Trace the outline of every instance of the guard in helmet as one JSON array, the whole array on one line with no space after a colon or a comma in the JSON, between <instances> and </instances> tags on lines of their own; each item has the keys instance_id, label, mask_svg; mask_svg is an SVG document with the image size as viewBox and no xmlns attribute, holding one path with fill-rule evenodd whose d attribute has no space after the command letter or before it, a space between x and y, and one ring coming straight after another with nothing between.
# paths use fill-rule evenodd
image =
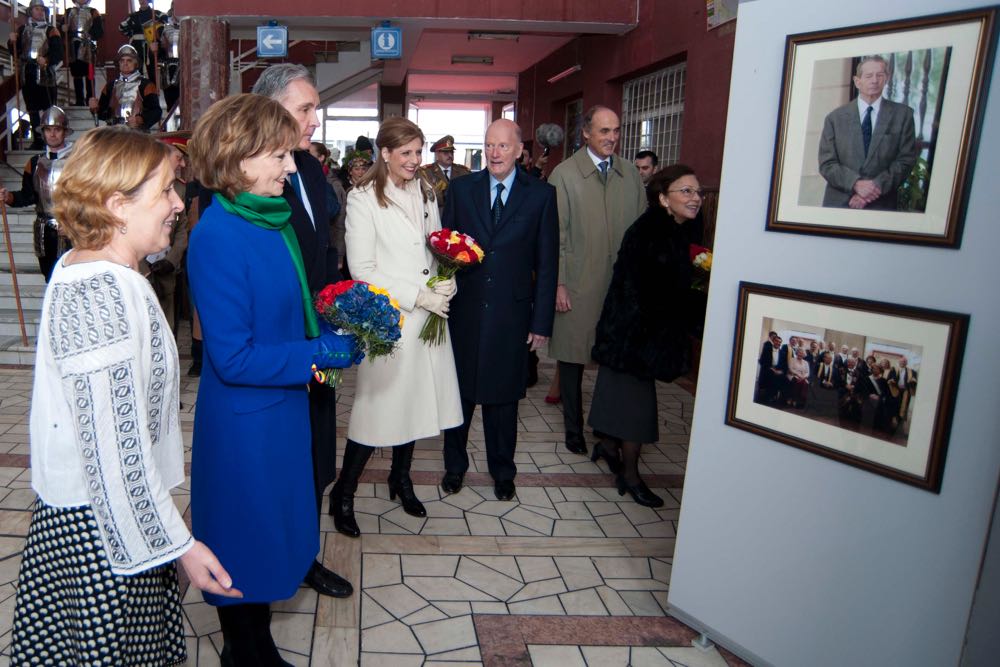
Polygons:
<instances>
[{"instance_id":1,"label":"guard in helmet","mask_svg":"<svg viewBox=\"0 0 1000 667\"><path fill-rule=\"evenodd\" d=\"M151 46L158 51L158 57L161 70L160 75L160 83L168 111L174 107L180 96L180 35L181 25L174 14L172 4L158 41Z\"/></svg>"},{"instance_id":2,"label":"guard in helmet","mask_svg":"<svg viewBox=\"0 0 1000 667\"><path fill-rule=\"evenodd\" d=\"M138 69L139 55L133 46L127 44L118 49L117 60L120 76L104 85L100 99L90 98L88 105L100 120L104 120L110 125L125 124L131 127L148 131L160 120L162 112L157 89L154 83L143 76Z\"/></svg>"},{"instance_id":3,"label":"guard in helmet","mask_svg":"<svg viewBox=\"0 0 1000 667\"><path fill-rule=\"evenodd\" d=\"M162 12L153 9L150 0L139 0L139 9L131 13L119 25L120 31L141 56L140 65L144 65L145 69L144 75L151 79L155 78L152 52L150 47L158 38L166 19L166 15Z\"/></svg>"},{"instance_id":4,"label":"guard in helmet","mask_svg":"<svg viewBox=\"0 0 1000 667\"><path fill-rule=\"evenodd\" d=\"M41 113L56 102L57 97L54 67L62 61L63 47L59 31L48 22L48 12L43 0L30 0L27 20L9 39L11 51L17 54L20 67L20 78L21 88L32 127L38 127ZM44 145L41 137L36 135L31 149L41 149Z\"/></svg>"},{"instance_id":5,"label":"guard in helmet","mask_svg":"<svg viewBox=\"0 0 1000 667\"><path fill-rule=\"evenodd\" d=\"M46 152L32 157L25 166L22 178L22 190L11 192L0 186L0 195L6 204L13 207L36 206L37 215L33 230L34 249L42 272L47 283L58 258L71 246L65 235L59 233L59 226L52 214L53 209L52 192L66 158L70 152L73 145L65 139L72 131L68 126L66 115L60 107L52 106L41 115L40 126L35 131L44 138Z\"/></svg>"},{"instance_id":6,"label":"guard in helmet","mask_svg":"<svg viewBox=\"0 0 1000 667\"><path fill-rule=\"evenodd\" d=\"M73 0L74 6L68 9L63 26L64 31L69 42L69 65L74 84L76 106L85 106L86 100L94 96L94 66L96 62L97 42L103 35L103 19L99 11L89 6L91 0Z\"/></svg>"}]
</instances>

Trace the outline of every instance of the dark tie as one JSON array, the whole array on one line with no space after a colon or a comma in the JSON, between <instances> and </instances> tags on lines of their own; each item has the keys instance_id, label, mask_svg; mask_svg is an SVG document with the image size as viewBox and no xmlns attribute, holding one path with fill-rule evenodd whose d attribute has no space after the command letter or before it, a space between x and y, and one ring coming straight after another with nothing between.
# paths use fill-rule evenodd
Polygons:
<instances>
[{"instance_id":1,"label":"dark tie","mask_svg":"<svg viewBox=\"0 0 1000 667\"><path fill-rule=\"evenodd\" d=\"M606 182L607 178L608 165L608 161L604 160L599 163L599 168L601 175L602 182Z\"/></svg>"},{"instance_id":2,"label":"dark tie","mask_svg":"<svg viewBox=\"0 0 1000 667\"><path fill-rule=\"evenodd\" d=\"M50 160L54 160L58 159L58 153L54 152L48 152L48 157Z\"/></svg>"},{"instance_id":3,"label":"dark tie","mask_svg":"<svg viewBox=\"0 0 1000 667\"><path fill-rule=\"evenodd\" d=\"M862 132L865 155L867 156L872 135L872 120L871 118L873 110L873 106L869 106L866 111L861 127L862 127Z\"/></svg>"},{"instance_id":4,"label":"dark tie","mask_svg":"<svg viewBox=\"0 0 1000 667\"><path fill-rule=\"evenodd\" d=\"M502 193L505 188L504 183L498 183L496 187L497 193L491 209L492 217L494 226L498 226L500 222L504 206L502 198Z\"/></svg>"},{"instance_id":5,"label":"dark tie","mask_svg":"<svg viewBox=\"0 0 1000 667\"><path fill-rule=\"evenodd\" d=\"M450 181L450 170L448 169L444 169L443 171L445 179L445 180Z\"/></svg>"}]
</instances>

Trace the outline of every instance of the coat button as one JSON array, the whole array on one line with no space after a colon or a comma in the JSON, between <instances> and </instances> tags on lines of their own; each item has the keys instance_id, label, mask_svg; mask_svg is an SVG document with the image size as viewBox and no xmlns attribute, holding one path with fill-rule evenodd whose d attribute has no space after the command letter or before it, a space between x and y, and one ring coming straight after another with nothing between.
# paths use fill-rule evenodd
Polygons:
<instances>
[{"instance_id":1,"label":"coat button","mask_svg":"<svg viewBox=\"0 0 1000 667\"><path fill-rule=\"evenodd\" d=\"M424 215L425 220L428 216L429 215L427 211L426 212L425 210Z\"/></svg>"},{"instance_id":2,"label":"coat button","mask_svg":"<svg viewBox=\"0 0 1000 667\"><path fill-rule=\"evenodd\" d=\"M429 269L426 269L426 268L422 270L422 272L424 275L428 275L429 273Z\"/></svg>"}]
</instances>

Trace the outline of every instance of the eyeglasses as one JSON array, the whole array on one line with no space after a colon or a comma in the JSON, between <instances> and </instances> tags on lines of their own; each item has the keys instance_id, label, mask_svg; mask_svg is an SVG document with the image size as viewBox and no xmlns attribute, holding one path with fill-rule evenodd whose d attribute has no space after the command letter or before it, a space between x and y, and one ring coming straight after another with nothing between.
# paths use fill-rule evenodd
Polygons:
<instances>
[{"instance_id":1,"label":"eyeglasses","mask_svg":"<svg viewBox=\"0 0 1000 667\"><path fill-rule=\"evenodd\" d=\"M690 187L686 187L678 189L670 190L666 192L671 193L678 192L687 198L692 198L695 194L700 198L704 198L704 190L700 189L694 189Z\"/></svg>"}]
</instances>

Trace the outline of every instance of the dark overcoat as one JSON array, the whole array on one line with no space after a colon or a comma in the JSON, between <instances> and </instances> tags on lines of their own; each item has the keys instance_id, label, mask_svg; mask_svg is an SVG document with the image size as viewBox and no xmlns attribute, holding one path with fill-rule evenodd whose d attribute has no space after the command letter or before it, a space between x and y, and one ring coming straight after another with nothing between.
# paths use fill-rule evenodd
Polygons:
<instances>
[{"instance_id":1,"label":"dark overcoat","mask_svg":"<svg viewBox=\"0 0 1000 667\"><path fill-rule=\"evenodd\" d=\"M698 221L690 221L680 225L659 205L644 212L625 233L596 330L596 341L592 351L593 359L604 366L642 378L670 382L690 369L691 358L689 336L694 327L693 314L692 266L689 253L690 243L700 241L692 231L696 229Z\"/></svg>"},{"instance_id":2,"label":"dark overcoat","mask_svg":"<svg viewBox=\"0 0 1000 667\"><path fill-rule=\"evenodd\" d=\"M451 302L449 322L462 399L480 404L509 403L525 397L528 367L528 346L526 342L529 332L548 337L552 331L558 264L559 235L556 197L554 187L518 170L499 224L495 228L491 218L489 172L484 170L451 181L441 226L470 234L482 246L487 256L481 264L458 272L458 293Z\"/></svg>"}]
</instances>

